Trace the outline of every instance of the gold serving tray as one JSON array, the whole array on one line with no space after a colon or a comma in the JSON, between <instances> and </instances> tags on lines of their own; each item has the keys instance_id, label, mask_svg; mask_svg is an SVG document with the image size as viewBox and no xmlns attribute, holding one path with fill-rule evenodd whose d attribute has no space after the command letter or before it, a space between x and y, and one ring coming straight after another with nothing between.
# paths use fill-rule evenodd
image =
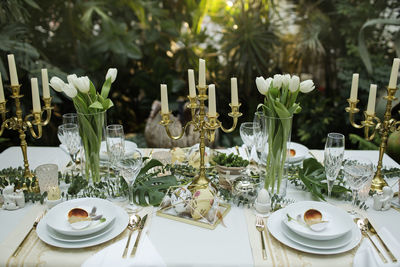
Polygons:
<instances>
[{"instance_id":1,"label":"gold serving tray","mask_svg":"<svg viewBox=\"0 0 400 267\"><path fill-rule=\"evenodd\" d=\"M214 230L221 221L219 218L212 224L200 221L197 221L193 219L177 216L179 215L175 215L171 214L165 212L173 207L171 205L171 207L163 210L158 210L156 213L158 216L167 218L173 220L189 224L205 228L212 230ZM224 210L220 212L222 213L222 218L226 218L225 217L228 213L232 207L228 204L219 204L219 209L224 208Z\"/></svg>"}]
</instances>

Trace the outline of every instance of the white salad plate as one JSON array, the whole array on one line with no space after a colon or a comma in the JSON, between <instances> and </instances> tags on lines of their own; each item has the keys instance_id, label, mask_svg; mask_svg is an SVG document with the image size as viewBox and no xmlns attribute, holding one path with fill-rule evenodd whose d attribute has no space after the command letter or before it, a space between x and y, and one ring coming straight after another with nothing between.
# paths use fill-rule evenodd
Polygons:
<instances>
[{"instance_id":1,"label":"white salad plate","mask_svg":"<svg viewBox=\"0 0 400 267\"><path fill-rule=\"evenodd\" d=\"M337 238L349 232L354 225L354 223L350 215L345 211L335 206L324 202L310 201L302 201L291 204L284 209L284 213L281 218L288 228L297 234L306 238L316 240L329 240ZM314 231L305 225L303 218L304 213L310 209L315 209L321 212L323 221L327 221L325 230L320 231ZM289 220L287 214L291 217L298 220ZM300 216L300 222L298 221Z\"/></svg>"},{"instance_id":2,"label":"white salad plate","mask_svg":"<svg viewBox=\"0 0 400 267\"><path fill-rule=\"evenodd\" d=\"M99 237L106 234L112 230L114 225L114 223L110 223L108 226L101 230L92 234L81 236L72 236L64 235L55 231L51 228L47 226L48 235L52 238L59 241L64 242L79 242L88 241Z\"/></svg>"},{"instance_id":3,"label":"white salad plate","mask_svg":"<svg viewBox=\"0 0 400 267\"><path fill-rule=\"evenodd\" d=\"M290 149L292 149L295 151L295 155L293 156L289 156L287 159L287 161L291 163L295 163L301 161L305 159L309 152L309 149L305 146L301 144L294 142L290 142Z\"/></svg>"},{"instance_id":4,"label":"white salad plate","mask_svg":"<svg viewBox=\"0 0 400 267\"><path fill-rule=\"evenodd\" d=\"M125 140L124 142L125 148L125 155L128 156L133 155L134 151L137 147L137 144L133 142ZM100 152L100 159L103 160L108 160L107 146L106 141L102 141L101 143Z\"/></svg>"},{"instance_id":5,"label":"white salad plate","mask_svg":"<svg viewBox=\"0 0 400 267\"><path fill-rule=\"evenodd\" d=\"M334 249L345 246L346 245L352 240L352 231L351 231L340 237L334 239L328 240L314 240L303 237L290 230L286 225L286 224L282 222L282 227L284 235L291 240L301 245L312 248L321 249Z\"/></svg>"},{"instance_id":6,"label":"white salad plate","mask_svg":"<svg viewBox=\"0 0 400 267\"><path fill-rule=\"evenodd\" d=\"M286 208L274 212L268 219L267 222L267 227L269 232L279 241L285 245L292 248L303 252L322 255L329 255L342 253L350 250L357 246L361 240L361 233L356 224L354 222L351 228L351 236L349 242L343 246L335 248L329 249L320 249L306 246L296 242L292 240L285 235L284 231L289 230L284 228L284 224L281 219L286 216ZM321 242L315 240L313 242Z\"/></svg>"},{"instance_id":7,"label":"white salad plate","mask_svg":"<svg viewBox=\"0 0 400 267\"><path fill-rule=\"evenodd\" d=\"M99 235L95 238L78 242L66 242L54 239L51 235L48 229L47 225L49 218L47 215L41 220L37 226L36 232L38 236L41 240L49 245L62 248L82 248L89 247L101 244L110 240L114 238L120 234L125 230L127 226L129 221L129 217L125 210L118 206L112 204L114 209L115 215L114 222L110 226L110 231L106 231L106 233Z\"/></svg>"},{"instance_id":8,"label":"white salad plate","mask_svg":"<svg viewBox=\"0 0 400 267\"><path fill-rule=\"evenodd\" d=\"M55 231L64 235L77 236L89 235L101 230L109 225L114 220L115 216L115 206L109 201L101 199L95 198L82 198L64 202L59 204L53 208L46 214L47 220L47 225ZM85 209L89 214L94 206L97 209L96 214L98 215L102 215L105 221L98 220L96 221L92 221L88 227L79 230L73 229L71 225L68 221L68 213L71 209L76 208L80 208Z\"/></svg>"}]
</instances>

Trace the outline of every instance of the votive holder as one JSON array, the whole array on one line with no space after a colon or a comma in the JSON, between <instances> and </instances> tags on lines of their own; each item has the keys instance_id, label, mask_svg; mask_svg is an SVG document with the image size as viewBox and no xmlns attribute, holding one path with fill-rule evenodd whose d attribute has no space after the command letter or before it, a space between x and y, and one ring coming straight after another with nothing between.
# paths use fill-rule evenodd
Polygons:
<instances>
[{"instance_id":1,"label":"votive holder","mask_svg":"<svg viewBox=\"0 0 400 267\"><path fill-rule=\"evenodd\" d=\"M58 187L58 166L55 164L45 164L38 166L35 170L35 171L39 185L40 190L40 194L42 194L45 192L49 191L50 188Z\"/></svg>"}]
</instances>

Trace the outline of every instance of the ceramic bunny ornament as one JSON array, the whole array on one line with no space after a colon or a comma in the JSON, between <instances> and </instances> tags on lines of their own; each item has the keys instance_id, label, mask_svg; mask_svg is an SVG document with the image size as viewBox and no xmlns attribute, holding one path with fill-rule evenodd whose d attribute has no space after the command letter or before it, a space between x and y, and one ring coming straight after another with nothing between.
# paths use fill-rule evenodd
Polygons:
<instances>
[{"instance_id":1,"label":"ceramic bunny ornament","mask_svg":"<svg viewBox=\"0 0 400 267\"><path fill-rule=\"evenodd\" d=\"M14 193L14 185L8 185L10 186L6 186L3 190L3 197L4 201L3 205L3 209L8 210L14 210L19 208L23 208L25 205L25 201L24 194L22 190L16 190Z\"/></svg>"},{"instance_id":2,"label":"ceramic bunny ornament","mask_svg":"<svg viewBox=\"0 0 400 267\"><path fill-rule=\"evenodd\" d=\"M390 209L391 205L391 201L393 197L393 191L390 186L385 186L382 191L382 192L374 194L373 196L374 204L373 202L373 207L374 209L379 211L382 210L386 210Z\"/></svg>"}]
</instances>

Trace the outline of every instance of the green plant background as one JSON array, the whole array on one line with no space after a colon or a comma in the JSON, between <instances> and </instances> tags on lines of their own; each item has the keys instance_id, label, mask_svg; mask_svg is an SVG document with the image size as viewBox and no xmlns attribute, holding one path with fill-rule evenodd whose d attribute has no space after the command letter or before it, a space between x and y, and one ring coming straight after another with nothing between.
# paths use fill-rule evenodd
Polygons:
<instances>
[{"instance_id":1,"label":"green plant background","mask_svg":"<svg viewBox=\"0 0 400 267\"><path fill-rule=\"evenodd\" d=\"M0 2L0 70L4 84L9 84L6 54L15 53L19 78L24 94L24 111L31 109L29 78L40 77L40 68L48 68L50 77L57 75L65 79L67 74L88 75L98 87L103 80L108 67L118 67L118 76L110 96L116 106L108 112L108 122L113 123L123 123L126 132L134 134L134 140L139 142L139 146L146 146L143 138L144 126L154 100L159 98L159 83L166 83L169 89L170 109L178 111L178 99L187 95L187 68L197 69L199 56L207 60L207 81L215 83L218 91L217 106L223 122L229 125L230 77L238 76L242 116L240 122L251 121L257 104L262 102L262 97L257 91L254 80L261 75L267 77L276 73L308 74L314 80L317 90L301 98L303 111L294 118L291 140L303 143L310 148L322 148L327 133L332 131L362 135L362 132L351 127L344 109L347 104L352 73L360 72L360 106L363 110L366 105L370 83L376 83L381 94L388 83L392 61L399 46L399 2L392 1L336 0L326 1L298 0L286 1L285 5L273 0L182 0L174 1L148 0L105 0L95 1L73 0L15 0ZM75 110L71 102L62 95L53 93L55 108L51 124L45 128L43 137L38 141L28 140L29 145L58 145L56 130L61 121L61 114ZM6 131L0 140L0 151L11 145L19 145L16 132ZM241 143L237 130L234 134L220 136L219 145L230 146ZM371 23L363 27L370 19L386 19L378 23ZM364 62L368 55L370 59L368 71ZM357 144L347 142L348 148L356 148ZM359 44L359 32L364 37ZM13 107L9 101L10 114Z\"/></svg>"}]
</instances>

